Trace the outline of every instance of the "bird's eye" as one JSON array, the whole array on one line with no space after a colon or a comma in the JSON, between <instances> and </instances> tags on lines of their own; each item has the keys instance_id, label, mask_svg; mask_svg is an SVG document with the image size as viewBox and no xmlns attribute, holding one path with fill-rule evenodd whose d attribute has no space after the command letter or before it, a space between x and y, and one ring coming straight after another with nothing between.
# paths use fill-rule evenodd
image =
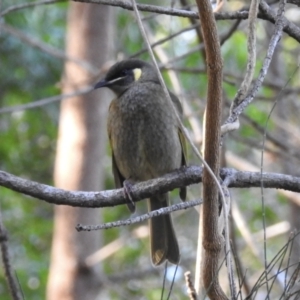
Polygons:
<instances>
[{"instance_id":1,"label":"bird's eye","mask_svg":"<svg viewBox=\"0 0 300 300\"><path fill-rule=\"evenodd\" d=\"M129 70L125 69L121 71L121 75L123 76L127 76L130 72Z\"/></svg>"}]
</instances>

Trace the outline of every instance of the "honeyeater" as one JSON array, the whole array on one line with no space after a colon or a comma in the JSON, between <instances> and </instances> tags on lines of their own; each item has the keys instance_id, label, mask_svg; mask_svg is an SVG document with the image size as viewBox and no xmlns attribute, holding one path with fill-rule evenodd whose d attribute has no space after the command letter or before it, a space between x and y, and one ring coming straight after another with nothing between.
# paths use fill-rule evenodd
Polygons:
<instances>
[{"instance_id":1,"label":"honeyeater","mask_svg":"<svg viewBox=\"0 0 300 300\"><path fill-rule=\"evenodd\" d=\"M96 84L95 88L107 87L115 93L116 97L111 103L109 109L107 127L110 145L112 150L112 166L116 188L122 188L130 194L130 185L135 182L140 182L159 177L186 164L185 141L172 105L165 96L155 68L149 63L136 59L129 59L117 63L110 68L104 79ZM151 258L154 265L160 265L166 260L178 265L180 258L180 251L173 227L170 214L151 218L149 222L150 232ZM148 207L150 211L159 209L168 206L169 202L168 193L154 195L148 201ZM182 107L178 98L169 91L174 106L178 115L182 118ZM180 198L185 201L186 195L186 188L182 187L180 191ZM131 203L127 205L133 213L135 206Z\"/></svg>"}]
</instances>

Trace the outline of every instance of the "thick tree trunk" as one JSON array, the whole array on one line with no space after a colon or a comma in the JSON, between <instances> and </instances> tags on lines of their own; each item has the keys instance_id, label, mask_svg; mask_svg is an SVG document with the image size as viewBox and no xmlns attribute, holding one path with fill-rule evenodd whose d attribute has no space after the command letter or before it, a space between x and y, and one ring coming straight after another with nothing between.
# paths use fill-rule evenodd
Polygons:
<instances>
[{"instance_id":1,"label":"thick tree trunk","mask_svg":"<svg viewBox=\"0 0 300 300\"><path fill-rule=\"evenodd\" d=\"M103 189L104 173L102 161L105 155L106 135L106 125L107 101L105 101L105 91L94 91L86 95L74 97L61 103L61 108L54 178L56 186L67 190L88 190L93 191ZM47 300L95 299L100 287L100 268L92 268L85 266L84 259L98 249L101 245L100 232L78 232L74 229L77 223L91 224L100 222L100 211L95 209L74 208L58 205L55 209L55 217L53 241L50 271L47 290ZM110 7L72 2L70 3L67 27L66 50L67 55L89 62L93 66L101 68L108 59L112 51L110 44L112 37L113 18ZM69 93L90 82L93 75L86 70L72 62L65 62L65 73L63 77L63 93Z\"/></svg>"}]
</instances>

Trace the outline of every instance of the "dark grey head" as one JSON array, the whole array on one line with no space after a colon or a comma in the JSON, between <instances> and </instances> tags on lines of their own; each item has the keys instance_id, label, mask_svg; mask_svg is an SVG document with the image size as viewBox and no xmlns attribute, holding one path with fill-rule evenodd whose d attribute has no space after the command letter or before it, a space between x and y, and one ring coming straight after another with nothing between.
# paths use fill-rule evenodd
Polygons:
<instances>
[{"instance_id":1,"label":"dark grey head","mask_svg":"<svg viewBox=\"0 0 300 300\"><path fill-rule=\"evenodd\" d=\"M95 85L95 89L104 87L108 87L118 95L122 94L126 90L133 84L137 82L145 82L150 81L159 82L158 77L156 71L152 65L148 63L141 60L135 59L128 59L117 63L110 68L104 79L99 82Z\"/></svg>"}]
</instances>

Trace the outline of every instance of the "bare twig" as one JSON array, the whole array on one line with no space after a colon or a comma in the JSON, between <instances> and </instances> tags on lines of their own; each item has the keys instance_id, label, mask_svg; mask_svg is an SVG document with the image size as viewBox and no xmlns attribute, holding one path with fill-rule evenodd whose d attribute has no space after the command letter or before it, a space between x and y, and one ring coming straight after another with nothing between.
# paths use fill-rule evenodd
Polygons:
<instances>
[{"instance_id":1,"label":"bare twig","mask_svg":"<svg viewBox=\"0 0 300 300\"><path fill-rule=\"evenodd\" d=\"M1 25L1 29L7 33L16 37L22 41L33 47L35 47L48 54L54 57L65 60L68 60L75 63L92 74L93 75L97 75L99 71L99 69L93 66L87 62L81 60L73 57L68 56L70 55L65 54L65 52L54 47L28 35L17 29L4 23L2 24Z\"/></svg>"},{"instance_id":2,"label":"bare twig","mask_svg":"<svg viewBox=\"0 0 300 300\"><path fill-rule=\"evenodd\" d=\"M252 81L256 63L256 24L255 24L258 11L259 0L252 0L249 11L248 36L248 55L247 70L243 81L233 101L231 109L232 110L241 102L246 95L250 87Z\"/></svg>"},{"instance_id":3,"label":"bare twig","mask_svg":"<svg viewBox=\"0 0 300 300\"><path fill-rule=\"evenodd\" d=\"M150 12L175 16L193 18L198 19L198 16L196 12L193 12L179 9L162 7L163 6L159 6L144 4L137 4L137 9L140 11ZM132 2L120 0L73 0L77 2L90 3L96 3L98 4L114 6L129 10L134 10L134 8Z\"/></svg>"},{"instance_id":4,"label":"bare twig","mask_svg":"<svg viewBox=\"0 0 300 300\"><path fill-rule=\"evenodd\" d=\"M240 298L240 300L244 299L243 298L242 293L242 288L244 288L247 294L250 292L249 284L247 280L246 273L246 271L244 271L243 265L240 257L234 246L235 242L235 234L233 234L232 237L232 247L233 257L235 262L237 275L239 283L239 290L236 296L236 299Z\"/></svg>"},{"instance_id":5,"label":"bare twig","mask_svg":"<svg viewBox=\"0 0 300 300\"><path fill-rule=\"evenodd\" d=\"M198 14L187 10L183 10L171 8L167 8L159 6L138 4L138 8L140 11L144 11L175 16L197 19L199 18ZM56 3L60 2L64 2L66 0L43 0L41 1L31 2L23 4L14 5L4 10L0 16L4 16L12 12L13 12L35 6ZM132 6L129 2L121 0L73 0L78 2L93 3L121 7L125 9L132 10ZM239 11L222 13L215 13L216 20L232 20L236 19L243 20L248 18L248 12L244 10ZM284 33L285 32L298 41L300 41L300 31L298 27L294 24L285 19ZM273 13L270 14L270 9L262 13L258 14L258 17L265 20L268 20L274 23L276 19ZM299 6L298 0L289 0L288 2Z\"/></svg>"},{"instance_id":6,"label":"bare twig","mask_svg":"<svg viewBox=\"0 0 300 300\"><path fill-rule=\"evenodd\" d=\"M13 300L21 300L23 299L19 284L16 277L12 266L11 263L9 255L8 242L8 235L3 223L1 213L0 214L0 245L2 256L2 261L5 272L5 276L10 290L11 295Z\"/></svg>"},{"instance_id":7,"label":"bare twig","mask_svg":"<svg viewBox=\"0 0 300 300\"><path fill-rule=\"evenodd\" d=\"M275 271L274 268L279 261L280 265L281 265L289 247L292 247L292 245L296 236L298 236L300 232L297 232L294 236L290 237L288 241L276 254L268 265L267 268L260 276L253 287L250 293L245 299L250 300L248 299L253 299L259 288L266 284L265 278L265 271L268 274L272 273L273 275L267 279L270 281L276 279L282 284L282 280L278 280L278 275L284 272L286 273L289 269L290 267L295 266L299 267L300 263L299 262L293 265L289 265L289 261L288 263L284 269L279 269ZM287 292L289 290L288 289L286 285L285 286ZM283 298L285 299L289 299L290 298ZM295 271L297 272L297 267ZM292 278L291 276L291 280L293 280Z\"/></svg>"},{"instance_id":8,"label":"bare twig","mask_svg":"<svg viewBox=\"0 0 300 300\"><path fill-rule=\"evenodd\" d=\"M278 11L277 19L274 33L270 41L266 56L264 60L263 65L260 71L259 75L252 88L249 92L247 97L237 106L235 108L231 113L227 120L225 121L225 125L229 123L235 123L239 116L244 110L252 101L261 87L268 70L273 54L277 45L280 40L282 34L282 30L284 25L283 18L284 7L281 5Z\"/></svg>"},{"instance_id":9,"label":"bare twig","mask_svg":"<svg viewBox=\"0 0 300 300\"><path fill-rule=\"evenodd\" d=\"M42 0L44 1L39 1L27 3L19 4L11 6L4 10L0 15L0 16L4 16L12 12L13 12L24 9L29 8L34 6L38 6L42 5L51 4L59 2L64 2L67 0Z\"/></svg>"},{"instance_id":10,"label":"bare twig","mask_svg":"<svg viewBox=\"0 0 300 300\"><path fill-rule=\"evenodd\" d=\"M268 280L268 274L267 269L268 265L267 256L267 248L266 227L265 207L264 188L263 179L261 182L261 193L262 215L262 220L264 231L264 259L265 275L266 283L267 295L267 299L269 299L269 294L270 292ZM284 14L286 2L286 0L281 0L280 2L278 11L277 16L278 18L275 25L275 32L273 36L276 36L276 31L280 32L281 35L281 33L283 24L282 18ZM264 148L266 140L266 134L269 121L272 113L276 105L277 101L275 101L269 114L266 122L263 139L263 143L261 153L261 174L263 173L264 167Z\"/></svg>"},{"instance_id":11,"label":"bare twig","mask_svg":"<svg viewBox=\"0 0 300 300\"><path fill-rule=\"evenodd\" d=\"M90 86L86 86L88 87L83 87L83 88L74 92L67 94L63 94L43 99L31 102L26 104L13 106L9 107L5 107L0 109L0 114L17 112L35 108L43 106L52 103L76 96L85 94L91 92L94 88Z\"/></svg>"},{"instance_id":12,"label":"bare twig","mask_svg":"<svg viewBox=\"0 0 300 300\"><path fill-rule=\"evenodd\" d=\"M263 0L261 0L260 5L259 5L261 13L258 14L258 17L260 17L266 20L271 21L275 25L278 19L278 13L276 14L274 10L271 9L267 3ZM292 37L296 39L299 43L300 41L300 28L295 24L289 21L283 16L282 15L282 20L283 26L282 30Z\"/></svg>"},{"instance_id":13,"label":"bare twig","mask_svg":"<svg viewBox=\"0 0 300 300\"><path fill-rule=\"evenodd\" d=\"M228 32L220 37L220 45L223 45L235 32L241 22L242 21L238 19L229 29Z\"/></svg>"},{"instance_id":14,"label":"bare twig","mask_svg":"<svg viewBox=\"0 0 300 300\"><path fill-rule=\"evenodd\" d=\"M159 45L160 45L178 36L183 33L190 31L196 28L196 27L200 25L198 24L184 28L183 29L168 36L157 41L153 43L151 43L151 47L152 49ZM146 47L135 53L131 56L128 58L134 58L142 54L147 52L148 50L148 48Z\"/></svg>"},{"instance_id":15,"label":"bare twig","mask_svg":"<svg viewBox=\"0 0 300 300\"><path fill-rule=\"evenodd\" d=\"M86 225L78 224L76 227L77 231L90 231L97 230L108 229L116 227L126 226L138 223L140 223L151 218L159 216L168 214L172 212L185 209L203 204L201 199L199 200L194 200L180 203L171 205L167 207L159 209L160 210L154 210L142 215L124 220L120 220L112 222L105 223L97 225Z\"/></svg>"},{"instance_id":16,"label":"bare twig","mask_svg":"<svg viewBox=\"0 0 300 300\"><path fill-rule=\"evenodd\" d=\"M190 300L197 300L198 298L197 299L197 294L193 283L191 277L191 273L192 272L188 271L184 273L186 285L187 287L187 292L189 296Z\"/></svg>"},{"instance_id":17,"label":"bare twig","mask_svg":"<svg viewBox=\"0 0 300 300\"><path fill-rule=\"evenodd\" d=\"M195 29L195 31L197 35L198 40L198 44L203 44L203 39L201 31L201 27L199 23L198 25ZM188 5L188 1L186 0L180 0L181 5L187 9L185 10L191 11L193 11L192 10L191 6ZM200 54L204 62L205 61L206 61L206 52L205 48L203 48L200 50ZM197 24L197 20L192 18L189 18L190 23L193 24ZM206 66L205 67L206 69Z\"/></svg>"},{"instance_id":18,"label":"bare twig","mask_svg":"<svg viewBox=\"0 0 300 300\"><path fill-rule=\"evenodd\" d=\"M190 11L151 5L137 4L138 10L141 11L153 12L155 13L176 16L180 17L193 18L198 19L199 16L197 12L190 12ZM130 2L121 0L74 0L72 1L87 3L94 3L119 7L129 10L133 10L132 4ZM231 12L215 13L214 15L216 20L234 20L239 19L244 20L248 18L248 11L243 10L241 11ZM295 39L300 43L300 31L299 27L285 19L284 20L284 26L283 31ZM258 14L258 18L264 19L274 23L276 19L272 13L271 9Z\"/></svg>"}]
</instances>

